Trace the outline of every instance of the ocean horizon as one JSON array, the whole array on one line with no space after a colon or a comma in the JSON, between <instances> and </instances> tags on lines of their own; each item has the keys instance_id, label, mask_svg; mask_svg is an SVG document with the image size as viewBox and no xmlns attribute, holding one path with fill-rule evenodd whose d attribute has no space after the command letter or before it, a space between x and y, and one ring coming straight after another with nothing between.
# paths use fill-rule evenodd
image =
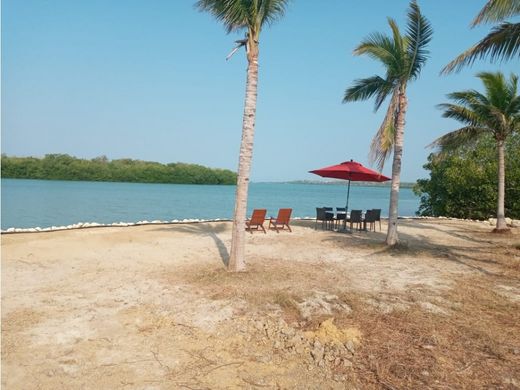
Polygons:
<instances>
[{"instance_id":1,"label":"ocean horizon","mask_svg":"<svg viewBox=\"0 0 520 390\"><path fill-rule=\"evenodd\" d=\"M70 181L15 179L1 179L2 198L1 230L6 230L10 228L43 228L95 222L105 224L160 220L165 221L189 219L232 219L236 185L200 185ZM252 182L249 187L248 206L248 215L256 208L266 208L269 215L276 215L279 208L292 208L294 218L315 217L315 208L324 206L335 207L345 207L347 191L346 184L330 185L330 183ZM356 185L351 187L350 193L349 210L378 208L382 209L382 217L387 216L390 190L389 186L364 186ZM419 206L419 198L415 196L410 188L402 188L400 192L399 216L414 216Z\"/></svg>"}]
</instances>

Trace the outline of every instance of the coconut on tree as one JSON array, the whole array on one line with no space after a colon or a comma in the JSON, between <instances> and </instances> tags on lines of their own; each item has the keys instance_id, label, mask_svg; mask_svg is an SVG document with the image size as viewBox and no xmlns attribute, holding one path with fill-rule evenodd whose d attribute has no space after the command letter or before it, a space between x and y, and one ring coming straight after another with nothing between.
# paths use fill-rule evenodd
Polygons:
<instances>
[{"instance_id":1,"label":"coconut on tree","mask_svg":"<svg viewBox=\"0 0 520 390\"><path fill-rule=\"evenodd\" d=\"M512 133L520 131L520 97L518 93L518 76L511 74L508 79L500 72L481 72L476 75L483 83L485 92L481 93L475 90L469 90L448 94L447 97L455 103L443 103L438 106L443 110L443 117L454 119L462 123L463 127L448 133L434 141L431 146L439 149L438 153L440 157L463 146L470 146L487 134L492 134L496 144L498 163L498 180L497 219L495 232L508 231L505 218L505 141Z\"/></svg>"},{"instance_id":2,"label":"coconut on tree","mask_svg":"<svg viewBox=\"0 0 520 390\"><path fill-rule=\"evenodd\" d=\"M477 59L484 59L488 56L492 61L497 60L507 60L520 55L520 23L503 22L508 18L520 15L520 0L489 0L482 9L472 23L472 28L483 23L501 23L494 27L491 32L480 41L461 54L447 65L442 71L442 73L449 73L454 71L458 71L464 67L470 65Z\"/></svg>"},{"instance_id":3,"label":"coconut on tree","mask_svg":"<svg viewBox=\"0 0 520 390\"><path fill-rule=\"evenodd\" d=\"M392 178L389 212L389 218L386 242L390 247L398 243L398 200L406 113L408 108L407 91L408 83L417 79L428 57L427 46L432 36L432 29L430 23L422 14L416 1L412 1L407 16L407 24L406 33L402 34L395 20L389 18L388 22L392 32L391 36L378 33L371 34L360 43L354 51L354 55L366 55L382 64L386 73L383 77L377 76L356 80L352 86L345 91L343 102L366 100L370 98L375 98L375 112L379 109L385 100L389 99L387 111L382 123L372 141L370 151L370 159L372 163L376 162L379 170L382 170L385 162L393 151Z\"/></svg>"},{"instance_id":4,"label":"coconut on tree","mask_svg":"<svg viewBox=\"0 0 520 390\"><path fill-rule=\"evenodd\" d=\"M244 46L248 63L244 111L243 116L242 135L240 148L234 213L233 220L231 249L228 269L232 271L244 271L246 266L244 257L245 247L245 225L247 208L248 188L252 158L256 110L258 75L259 40L262 28L267 24L273 23L284 15L289 0L198 0L195 5L199 10L209 12L218 20L223 23L228 32L245 31L245 39L237 41L237 45L228 58L240 48Z\"/></svg>"}]
</instances>

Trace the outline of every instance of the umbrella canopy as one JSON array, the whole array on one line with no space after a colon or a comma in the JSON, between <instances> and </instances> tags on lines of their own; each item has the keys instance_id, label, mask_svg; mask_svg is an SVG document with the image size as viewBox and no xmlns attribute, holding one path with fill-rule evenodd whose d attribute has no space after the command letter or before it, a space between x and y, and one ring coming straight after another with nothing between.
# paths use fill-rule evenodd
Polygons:
<instances>
[{"instance_id":1,"label":"umbrella canopy","mask_svg":"<svg viewBox=\"0 0 520 390\"><path fill-rule=\"evenodd\" d=\"M382 182L390 180L390 178L385 176L378 172L365 167L361 164L352 160L339 164L315 170L309 171L309 172L323 177L348 180L348 187L346 208L348 209L349 196L350 190L350 182L353 181Z\"/></svg>"},{"instance_id":2,"label":"umbrella canopy","mask_svg":"<svg viewBox=\"0 0 520 390\"><path fill-rule=\"evenodd\" d=\"M365 167L361 164L352 160L349 161L340 163L340 164L327 167L311 171L309 172L324 177L355 181L382 182L390 180L390 179L380 173Z\"/></svg>"}]
</instances>

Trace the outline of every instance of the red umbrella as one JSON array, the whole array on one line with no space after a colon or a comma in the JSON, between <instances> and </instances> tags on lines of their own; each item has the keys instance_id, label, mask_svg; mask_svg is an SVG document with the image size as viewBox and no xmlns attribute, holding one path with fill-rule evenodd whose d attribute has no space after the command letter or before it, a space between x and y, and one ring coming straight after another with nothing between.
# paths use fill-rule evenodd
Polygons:
<instances>
[{"instance_id":1,"label":"red umbrella","mask_svg":"<svg viewBox=\"0 0 520 390\"><path fill-rule=\"evenodd\" d=\"M380 173L365 167L361 164L352 160L338 164L308 172L324 177L348 180L348 187L346 209L348 210L350 187L350 182L353 181L382 182L390 180L390 178L385 176Z\"/></svg>"}]
</instances>

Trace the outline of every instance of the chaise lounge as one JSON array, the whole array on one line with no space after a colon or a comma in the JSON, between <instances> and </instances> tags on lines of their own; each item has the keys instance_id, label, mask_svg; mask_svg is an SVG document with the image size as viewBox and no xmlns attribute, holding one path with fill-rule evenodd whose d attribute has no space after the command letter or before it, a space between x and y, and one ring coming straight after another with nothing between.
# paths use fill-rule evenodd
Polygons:
<instances>
[{"instance_id":1,"label":"chaise lounge","mask_svg":"<svg viewBox=\"0 0 520 390\"><path fill-rule=\"evenodd\" d=\"M265 221L265 218L267 210L265 209L254 209L252 215L250 219L246 221L246 230L248 231L252 234L253 233L253 229L258 231L260 229L265 233L267 232L266 231L263 225Z\"/></svg>"},{"instance_id":2,"label":"chaise lounge","mask_svg":"<svg viewBox=\"0 0 520 390\"><path fill-rule=\"evenodd\" d=\"M269 229L274 228L278 234L279 230L284 230L286 226L287 228L291 233L292 231L289 225L291 216L292 210L291 208L281 208L283 209L279 209L278 216L275 218L271 217L269 223Z\"/></svg>"}]
</instances>

